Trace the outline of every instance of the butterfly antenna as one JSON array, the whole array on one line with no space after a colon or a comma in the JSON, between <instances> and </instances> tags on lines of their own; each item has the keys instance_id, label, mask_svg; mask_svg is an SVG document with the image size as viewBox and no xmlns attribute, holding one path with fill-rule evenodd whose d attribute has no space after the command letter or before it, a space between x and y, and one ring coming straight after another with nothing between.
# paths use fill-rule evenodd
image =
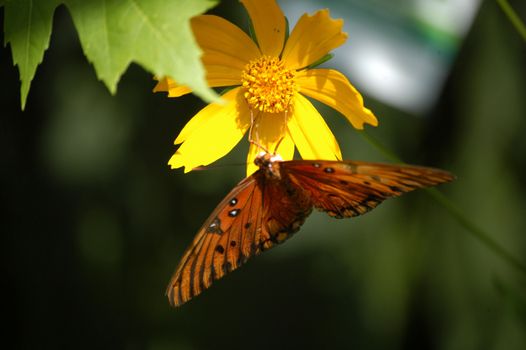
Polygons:
<instances>
[{"instance_id":1,"label":"butterfly antenna","mask_svg":"<svg viewBox=\"0 0 526 350\"><path fill-rule=\"evenodd\" d=\"M192 171L196 171L211 170L216 169L229 168L235 166L244 166L248 164L244 162L245 163L239 163L219 164L209 165L203 166L199 166L192 168Z\"/></svg>"},{"instance_id":2,"label":"butterfly antenna","mask_svg":"<svg viewBox=\"0 0 526 350\"><path fill-rule=\"evenodd\" d=\"M284 139L284 136L282 136L277 143L274 149L273 155L275 156L277 154L277 150L281 143Z\"/></svg>"},{"instance_id":3,"label":"butterfly antenna","mask_svg":"<svg viewBox=\"0 0 526 350\"><path fill-rule=\"evenodd\" d=\"M284 140L285 136L282 136L277 143L272 154L275 156L277 153L277 151L282 141ZM287 120L287 111L285 111L284 116L284 122L281 127L281 131L283 131L283 125L288 125L286 124Z\"/></svg>"},{"instance_id":4,"label":"butterfly antenna","mask_svg":"<svg viewBox=\"0 0 526 350\"><path fill-rule=\"evenodd\" d=\"M256 118L255 119L252 109L250 112L251 119L251 123L249 131L249 140L248 138L249 143L253 144L257 147L265 152L270 154L270 153L265 147L260 144L259 139L259 135L257 131L257 127ZM254 131L256 136L256 140L255 141L252 137L253 130Z\"/></svg>"}]
</instances>

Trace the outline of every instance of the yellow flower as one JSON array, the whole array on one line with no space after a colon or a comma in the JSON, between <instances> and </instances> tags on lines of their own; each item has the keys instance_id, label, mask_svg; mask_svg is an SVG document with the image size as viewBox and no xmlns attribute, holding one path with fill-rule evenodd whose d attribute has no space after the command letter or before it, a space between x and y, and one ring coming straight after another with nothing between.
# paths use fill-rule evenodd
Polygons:
<instances>
[{"instance_id":1,"label":"yellow flower","mask_svg":"<svg viewBox=\"0 0 526 350\"><path fill-rule=\"evenodd\" d=\"M281 10L274 0L241 0L248 12L254 27L257 43L235 25L220 17L212 15L200 15L191 20L192 29L203 52L202 60L207 72L207 80L210 87L236 86L222 96L224 104L212 103L201 110L189 121L175 140L175 144L182 144L167 163L173 168L185 166L185 173L197 166L209 164L227 154L242 138L249 128L252 133L249 137L273 153L279 142L278 152L285 160L293 158L295 145L303 159L341 159L341 152L337 141L322 117L304 95L315 99L335 109L348 119L355 128L363 129L364 122L375 126L379 123L370 110L364 107L361 95L340 72L330 69L309 69L309 65L317 62L333 49L346 42L347 34L342 31L343 21L331 19L328 10L319 10L311 16L306 14L302 16L286 40L286 20ZM190 92L189 88L179 85L170 78L163 78L153 91L167 91L169 97L177 97ZM252 161L261 150L251 143L247 159L247 176L257 169Z\"/></svg>"}]
</instances>

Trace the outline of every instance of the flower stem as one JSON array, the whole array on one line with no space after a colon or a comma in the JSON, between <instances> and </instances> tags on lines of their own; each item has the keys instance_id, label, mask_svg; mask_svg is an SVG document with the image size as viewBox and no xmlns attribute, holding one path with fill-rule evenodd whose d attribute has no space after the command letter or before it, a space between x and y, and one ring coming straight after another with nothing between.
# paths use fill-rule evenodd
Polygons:
<instances>
[{"instance_id":1,"label":"flower stem","mask_svg":"<svg viewBox=\"0 0 526 350\"><path fill-rule=\"evenodd\" d=\"M486 232L469 219L462 213L461 209L450 200L443 194L434 188L425 189L425 191L438 203L463 227L474 237L477 239L490 250L510 265L514 267L525 275L526 275L526 265L509 252ZM369 143L376 148L388 158L395 162L404 163L396 154L389 150L378 141L364 131L357 132Z\"/></svg>"},{"instance_id":2,"label":"flower stem","mask_svg":"<svg viewBox=\"0 0 526 350\"><path fill-rule=\"evenodd\" d=\"M526 27L525 25L515 11L511 6L507 0L497 0L498 5L499 5L504 13L508 18L519 34L523 39L525 42L526 40Z\"/></svg>"}]
</instances>

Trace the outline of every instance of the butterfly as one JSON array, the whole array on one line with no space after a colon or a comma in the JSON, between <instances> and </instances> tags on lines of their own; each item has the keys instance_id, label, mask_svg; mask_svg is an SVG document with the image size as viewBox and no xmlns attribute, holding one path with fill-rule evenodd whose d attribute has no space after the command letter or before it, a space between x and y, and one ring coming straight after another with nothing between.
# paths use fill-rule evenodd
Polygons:
<instances>
[{"instance_id":1,"label":"butterfly","mask_svg":"<svg viewBox=\"0 0 526 350\"><path fill-rule=\"evenodd\" d=\"M346 218L365 214L386 199L417 189L452 181L455 177L449 172L428 167L349 161L300 160L282 161L280 157L264 152L254 160L260 169L243 180L222 200L205 222L184 254L168 286L166 293L172 306L180 306L210 287L212 283L245 263L248 259L285 241L297 232L314 207L335 218Z\"/></svg>"}]
</instances>

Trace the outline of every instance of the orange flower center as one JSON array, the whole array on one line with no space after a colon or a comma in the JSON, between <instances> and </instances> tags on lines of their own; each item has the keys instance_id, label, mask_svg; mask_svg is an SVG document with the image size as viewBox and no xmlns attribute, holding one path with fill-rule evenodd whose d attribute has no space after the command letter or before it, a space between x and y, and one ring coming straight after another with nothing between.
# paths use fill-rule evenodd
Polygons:
<instances>
[{"instance_id":1,"label":"orange flower center","mask_svg":"<svg viewBox=\"0 0 526 350\"><path fill-rule=\"evenodd\" d=\"M278 113L289 110L294 93L296 89L294 81L295 70L287 69L282 61L276 57L263 56L257 59L250 61L246 66L242 74L242 85L245 89L244 95L251 109L272 113Z\"/></svg>"}]
</instances>

